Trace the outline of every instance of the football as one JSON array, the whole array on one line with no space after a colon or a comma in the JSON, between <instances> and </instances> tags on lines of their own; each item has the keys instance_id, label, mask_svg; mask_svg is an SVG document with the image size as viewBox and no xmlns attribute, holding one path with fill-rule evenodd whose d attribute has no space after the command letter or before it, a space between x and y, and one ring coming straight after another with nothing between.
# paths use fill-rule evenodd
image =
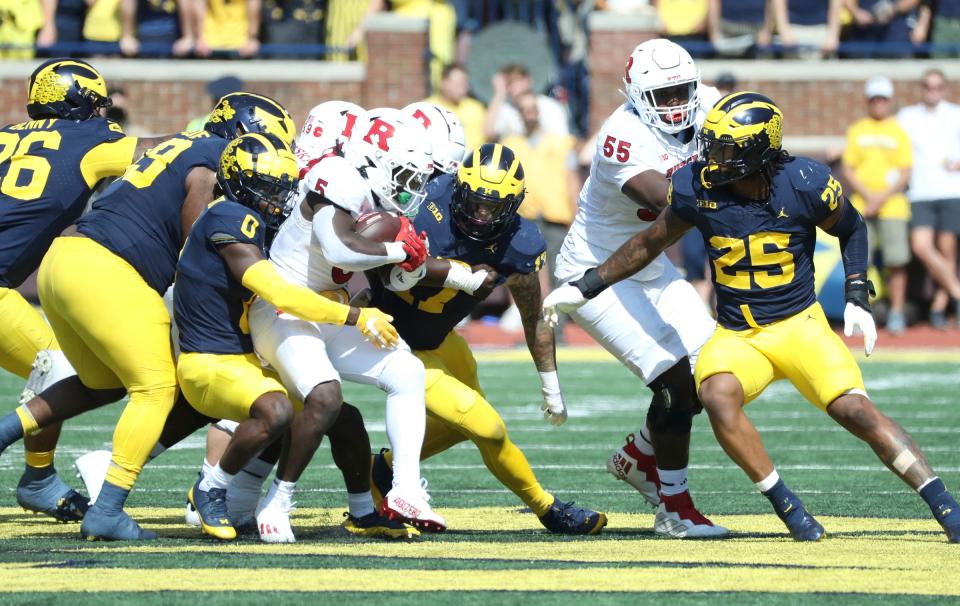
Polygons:
<instances>
[{"instance_id":1,"label":"football","mask_svg":"<svg viewBox=\"0 0 960 606\"><path fill-rule=\"evenodd\" d=\"M362 236L370 240L381 242L390 242L394 241L401 228L401 220L396 214L385 211L376 211L363 214L355 220L354 226L357 233Z\"/></svg>"}]
</instances>

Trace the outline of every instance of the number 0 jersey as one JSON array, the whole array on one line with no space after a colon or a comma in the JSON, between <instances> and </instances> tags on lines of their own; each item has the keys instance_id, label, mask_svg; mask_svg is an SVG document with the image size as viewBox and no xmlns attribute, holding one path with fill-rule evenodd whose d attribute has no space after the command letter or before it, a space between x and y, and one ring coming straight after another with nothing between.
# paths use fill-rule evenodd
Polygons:
<instances>
[{"instance_id":1,"label":"number 0 jersey","mask_svg":"<svg viewBox=\"0 0 960 606\"><path fill-rule=\"evenodd\" d=\"M540 270L545 260L546 243L536 225L518 216L513 228L501 237L489 243L476 242L460 234L452 220L450 207L453 188L453 176L442 176L437 179L439 195L425 204L413 221L417 232L427 231L430 256L460 261L470 265L485 264L495 268L499 275L498 282L503 283L510 275L535 273ZM393 323L404 340L413 350L428 350L437 348L460 321L468 316L481 299L455 289L424 286L419 285L406 292L393 292L384 288L378 280L371 280L375 295L372 304L394 317Z\"/></svg>"},{"instance_id":2,"label":"number 0 jersey","mask_svg":"<svg viewBox=\"0 0 960 606\"><path fill-rule=\"evenodd\" d=\"M215 171L227 141L206 131L182 132L149 150L125 171L122 178L114 182L94 204L92 210L78 221L78 230L129 262L152 288L162 295L173 281L179 252L183 241L181 213L186 193L187 176L194 167L202 166Z\"/></svg>"},{"instance_id":3,"label":"number 0 jersey","mask_svg":"<svg viewBox=\"0 0 960 606\"><path fill-rule=\"evenodd\" d=\"M101 117L82 121L44 119L6 126L0 130L0 287L18 287L37 267L53 240L80 216L97 182L103 178L120 175L132 161L137 139L125 136L120 126Z\"/></svg>"},{"instance_id":4,"label":"number 0 jersey","mask_svg":"<svg viewBox=\"0 0 960 606\"><path fill-rule=\"evenodd\" d=\"M221 198L204 211L193 226L178 263L174 293L174 306L175 318L180 332L179 339L181 351L220 354L242 354L254 352L247 317L247 308L253 293L234 278L219 251L221 247L236 243L253 244L263 252L265 233L261 216L252 210L232 200Z\"/></svg>"},{"instance_id":5,"label":"number 0 jersey","mask_svg":"<svg viewBox=\"0 0 960 606\"><path fill-rule=\"evenodd\" d=\"M746 203L735 198L726 186L706 190L698 179L703 164L697 163L682 168L673 175L671 183L670 208L681 219L696 226L703 237L710 260L717 297L718 322L730 330L743 330L782 320L807 308L816 301L813 260L817 227L837 206L843 194L839 183L825 166L808 158L796 157L787 161L774 177L771 195L767 201Z\"/></svg>"}]
</instances>

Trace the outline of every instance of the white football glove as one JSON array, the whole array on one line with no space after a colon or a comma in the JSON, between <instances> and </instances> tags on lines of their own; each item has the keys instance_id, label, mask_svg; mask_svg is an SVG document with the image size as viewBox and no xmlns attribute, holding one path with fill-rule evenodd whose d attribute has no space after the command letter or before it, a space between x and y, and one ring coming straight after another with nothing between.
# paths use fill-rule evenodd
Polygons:
<instances>
[{"instance_id":1,"label":"white football glove","mask_svg":"<svg viewBox=\"0 0 960 606\"><path fill-rule=\"evenodd\" d=\"M567 411L565 406L556 371L540 372L541 388L544 403L540 406L545 418L551 425L556 426L562 425L567 419Z\"/></svg>"},{"instance_id":2,"label":"white football glove","mask_svg":"<svg viewBox=\"0 0 960 606\"><path fill-rule=\"evenodd\" d=\"M587 302L586 298L577 286L569 284L564 284L551 292L544 300L542 304L543 318L548 327L553 328L559 325L559 313L569 313L579 308Z\"/></svg>"},{"instance_id":3,"label":"white football glove","mask_svg":"<svg viewBox=\"0 0 960 606\"><path fill-rule=\"evenodd\" d=\"M864 340L864 349L866 356L870 356L877 341L877 332L874 318L870 312L851 302L847 302L844 311L844 334L849 337L863 334Z\"/></svg>"}]
</instances>

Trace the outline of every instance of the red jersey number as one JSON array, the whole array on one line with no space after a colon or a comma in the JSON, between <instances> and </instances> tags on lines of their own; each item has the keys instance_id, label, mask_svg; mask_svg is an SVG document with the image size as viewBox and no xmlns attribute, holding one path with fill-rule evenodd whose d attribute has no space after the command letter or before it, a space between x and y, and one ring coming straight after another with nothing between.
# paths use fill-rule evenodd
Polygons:
<instances>
[{"instance_id":1,"label":"red jersey number","mask_svg":"<svg viewBox=\"0 0 960 606\"><path fill-rule=\"evenodd\" d=\"M612 158L615 154L617 162L628 162L630 155L630 143L622 140L617 140L613 137L608 135L604 141L602 149L605 157Z\"/></svg>"}]
</instances>

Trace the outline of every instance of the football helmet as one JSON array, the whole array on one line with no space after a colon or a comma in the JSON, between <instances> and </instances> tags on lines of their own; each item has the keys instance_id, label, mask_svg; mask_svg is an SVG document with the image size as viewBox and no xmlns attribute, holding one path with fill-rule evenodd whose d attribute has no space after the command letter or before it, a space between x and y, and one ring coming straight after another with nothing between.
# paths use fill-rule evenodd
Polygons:
<instances>
[{"instance_id":1,"label":"football helmet","mask_svg":"<svg viewBox=\"0 0 960 606\"><path fill-rule=\"evenodd\" d=\"M453 112L434 104L426 102L415 102L404 107L402 111L423 125L431 141L433 161L435 168L446 174L455 175L463 160L465 153L465 131L460 121Z\"/></svg>"},{"instance_id":2,"label":"football helmet","mask_svg":"<svg viewBox=\"0 0 960 606\"><path fill-rule=\"evenodd\" d=\"M753 92L737 92L723 98L709 111L698 135L698 148L700 160L705 164L700 173L700 179L705 187L724 185L761 171L768 180L772 179L776 166L775 161L782 156L782 132L783 114L774 102L766 96Z\"/></svg>"},{"instance_id":3,"label":"football helmet","mask_svg":"<svg viewBox=\"0 0 960 606\"><path fill-rule=\"evenodd\" d=\"M699 103L700 73L688 52L678 45L666 39L659 38L647 41L637 46L629 56L625 68L624 93L643 122L649 126L668 133L677 133L693 125Z\"/></svg>"},{"instance_id":4,"label":"football helmet","mask_svg":"<svg viewBox=\"0 0 960 606\"><path fill-rule=\"evenodd\" d=\"M295 153L301 168L307 168L310 161L318 159L331 148L341 148L352 135L357 124L365 114L365 109L351 102L334 100L322 103L311 109L295 142Z\"/></svg>"},{"instance_id":5,"label":"football helmet","mask_svg":"<svg viewBox=\"0 0 960 606\"><path fill-rule=\"evenodd\" d=\"M221 156L217 177L218 185L228 197L258 212L264 218L266 227L276 227L282 222L286 214L290 197L296 191L298 170L296 160L287 143L270 133L251 133L241 135L228 144Z\"/></svg>"},{"instance_id":6,"label":"football helmet","mask_svg":"<svg viewBox=\"0 0 960 606\"><path fill-rule=\"evenodd\" d=\"M108 95L106 83L100 72L88 63L78 59L50 59L36 68L28 79L28 92L27 113L31 119L58 118L80 121L99 115L101 110L112 105L112 101Z\"/></svg>"},{"instance_id":7,"label":"football helmet","mask_svg":"<svg viewBox=\"0 0 960 606\"><path fill-rule=\"evenodd\" d=\"M408 118L399 110L390 108L380 108L367 111L364 122L356 126L356 131L344 147L345 157L364 176L378 204L387 210L395 211L413 217L426 197L426 184L433 174L432 149L429 137L424 136L422 126Z\"/></svg>"},{"instance_id":8,"label":"football helmet","mask_svg":"<svg viewBox=\"0 0 960 606\"><path fill-rule=\"evenodd\" d=\"M232 140L246 133L268 133L277 137L288 146L292 145L296 134L294 121L285 108L276 101L266 96L244 92L236 92L221 97L211 112L204 126L205 130L228 140Z\"/></svg>"},{"instance_id":9,"label":"football helmet","mask_svg":"<svg viewBox=\"0 0 960 606\"><path fill-rule=\"evenodd\" d=\"M512 227L519 207L525 195L523 167L511 149L500 144L487 143L477 148L467 156L458 171L452 197L451 211L453 222L460 232L472 240L485 242L498 238Z\"/></svg>"}]
</instances>

